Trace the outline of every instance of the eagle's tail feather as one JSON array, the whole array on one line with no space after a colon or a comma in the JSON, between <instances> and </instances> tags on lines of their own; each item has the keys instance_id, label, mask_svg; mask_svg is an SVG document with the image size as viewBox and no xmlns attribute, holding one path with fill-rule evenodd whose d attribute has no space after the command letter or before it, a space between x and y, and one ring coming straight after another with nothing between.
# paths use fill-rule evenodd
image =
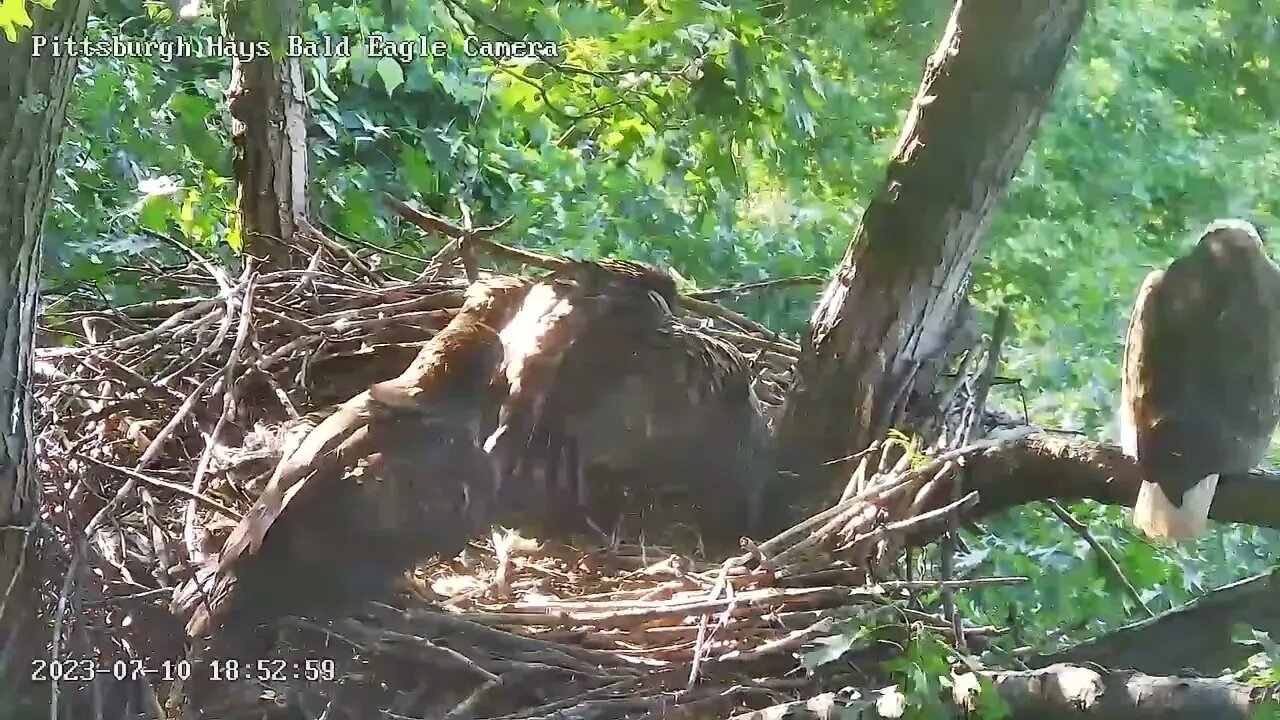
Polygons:
<instances>
[{"instance_id":1,"label":"eagle's tail feather","mask_svg":"<svg viewBox=\"0 0 1280 720\"><path fill-rule=\"evenodd\" d=\"M1134 508L1133 523L1149 537L1176 541L1196 539L1206 532L1209 511L1216 491L1219 475L1215 473L1206 476L1183 494L1181 507L1175 506L1167 497L1164 490L1157 483L1143 482Z\"/></svg>"}]
</instances>

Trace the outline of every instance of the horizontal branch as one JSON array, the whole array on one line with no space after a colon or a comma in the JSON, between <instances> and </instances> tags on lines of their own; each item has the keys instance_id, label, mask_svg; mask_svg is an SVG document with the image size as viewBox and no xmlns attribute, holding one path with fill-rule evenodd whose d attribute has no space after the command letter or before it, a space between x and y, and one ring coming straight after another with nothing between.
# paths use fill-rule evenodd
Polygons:
<instances>
[{"instance_id":1,"label":"horizontal branch","mask_svg":"<svg viewBox=\"0 0 1280 720\"><path fill-rule=\"evenodd\" d=\"M1158 677L1130 671L1101 671L1073 665L1060 664L1037 670L987 673L1009 710L1008 720L1122 720L1247 720L1264 699L1263 690L1226 679ZM831 693L773 708L735 716L732 720L756 720L768 717L788 717L796 720L854 716L870 720L903 717L902 696L894 691L864 692L857 696L847 693ZM955 717L971 716L968 698L955 697ZM972 684L956 682L957 695Z\"/></svg>"},{"instance_id":2,"label":"horizontal branch","mask_svg":"<svg viewBox=\"0 0 1280 720\"><path fill-rule=\"evenodd\" d=\"M1030 663L1033 667L1065 662L1094 663L1107 667L1131 668L1157 674L1191 673L1213 676L1240 665L1258 649L1233 641L1233 628L1241 623L1280 638L1280 570L1218 589L1184 607L1134 624L1107 635ZM1038 432L968 459L964 491L978 493L978 501L967 509L965 516L972 520L1023 504L1048 499L1089 499L1109 505L1133 506L1140 483L1136 464L1116 447L1100 444L1081 437ZM1280 474L1256 472L1221 476L1210 514L1214 519L1280 529ZM909 541L916 546L935 540L943 528L938 522L919 530Z\"/></svg>"},{"instance_id":3,"label":"horizontal branch","mask_svg":"<svg viewBox=\"0 0 1280 720\"><path fill-rule=\"evenodd\" d=\"M1037 433L970 460L969 489L979 491L979 501L970 512L971 517L986 516L1010 507L1046 499L1090 499L1109 505L1133 506L1140 484L1137 465L1114 446L1104 445L1076 436ZM1263 527L1280 528L1280 474L1256 472L1221 476L1210 515L1215 520L1248 524Z\"/></svg>"}]
</instances>

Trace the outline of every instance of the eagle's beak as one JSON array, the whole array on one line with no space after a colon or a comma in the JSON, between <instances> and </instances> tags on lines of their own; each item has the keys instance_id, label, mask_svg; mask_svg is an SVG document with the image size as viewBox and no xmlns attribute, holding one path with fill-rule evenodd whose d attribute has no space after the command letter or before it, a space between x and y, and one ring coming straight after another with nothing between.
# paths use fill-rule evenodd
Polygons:
<instances>
[{"instance_id":1,"label":"eagle's beak","mask_svg":"<svg viewBox=\"0 0 1280 720\"><path fill-rule=\"evenodd\" d=\"M650 290L648 293L652 301L661 308L666 314L670 315L674 314L672 309L664 297L658 292Z\"/></svg>"}]
</instances>

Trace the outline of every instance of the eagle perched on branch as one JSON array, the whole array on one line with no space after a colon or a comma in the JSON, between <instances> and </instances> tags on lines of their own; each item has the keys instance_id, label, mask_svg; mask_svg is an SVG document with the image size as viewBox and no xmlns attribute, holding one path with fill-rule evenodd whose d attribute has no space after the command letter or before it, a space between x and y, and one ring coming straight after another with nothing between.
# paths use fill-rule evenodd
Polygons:
<instances>
[{"instance_id":1,"label":"eagle perched on branch","mask_svg":"<svg viewBox=\"0 0 1280 720\"><path fill-rule=\"evenodd\" d=\"M768 432L750 394L750 368L736 348L681 322L675 312L679 299L672 277L645 264L616 261L569 262L540 280L495 277L473 284L460 311L399 377L377 384L340 406L281 461L263 494L229 536L222 551L175 595L174 612L192 613L186 630L192 638L221 626L231 637L247 637L287 615L336 616L387 590L400 574L433 555L451 557L492 524L504 522L548 536L580 530L626 508L627 496L653 485L675 486L684 491L708 534L751 533L759 529L763 488L775 474Z\"/></svg>"},{"instance_id":2,"label":"eagle perched on branch","mask_svg":"<svg viewBox=\"0 0 1280 720\"><path fill-rule=\"evenodd\" d=\"M1121 430L1122 450L1137 461L1142 480L1132 519L1149 537L1176 540L1202 536L1220 475L1249 471L1263 459L1280 414L1280 269L1265 255L1261 233L1250 223L1237 220L1218 220L1207 226L1194 248L1163 271L1151 271L1141 286L1130 320L1122 370Z\"/></svg>"}]
</instances>

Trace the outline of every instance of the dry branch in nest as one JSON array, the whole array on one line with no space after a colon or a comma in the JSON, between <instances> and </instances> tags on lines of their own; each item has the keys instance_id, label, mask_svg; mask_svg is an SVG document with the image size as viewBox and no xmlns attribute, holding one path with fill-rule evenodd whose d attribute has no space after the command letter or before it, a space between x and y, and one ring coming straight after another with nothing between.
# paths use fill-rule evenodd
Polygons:
<instances>
[{"instance_id":1,"label":"dry branch in nest","mask_svg":"<svg viewBox=\"0 0 1280 720\"><path fill-rule=\"evenodd\" d=\"M262 717L285 706L306 717L506 718L719 715L782 703L852 681L851 665L796 678L797 653L849 621L900 628L896 642L924 627L977 638L997 630L957 625L905 602L941 586L938 581L892 579L891 569L907 536L974 505L974 493L937 503L965 458L1018 439L1008 432L944 451L920 453L894 440L865 451L838 503L765 543L744 542L743 555L711 562L641 544L587 549L528 542L504 559L480 549L455 560L420 566L403 591L357 616L320 628L301 621L281 641L282 652L319 679L284 674L199 690L203 677L172 683L163 677L50 684L56 717L116 717L138 711L174 718L196 696L210 718ZM292 250L307 255L306 269L257 273L251 260L232 273L184 249L189 262L166 273L197 294L117 307L84 308L58 316L78 342L37 352L41 406L40 463L46 489L44 520L61 552L63 574L50 583L53 659L98 654L106 661L131 659L149 666L186 657L181 621L166 609L173 588L190 574L193 561L216 549L262 488L275 464L331 406L399 373L460 306L469 276L483 273L474 257L551 268L563 260L497 244L486 237L497 229L465 230L397 204L398 213L453 240L411 280L395 279L369 252L357 253L304 223ZM756 358L756 393L767 413L779 403L799 348L796 344L713 302L685 297L683 321L704 327ZM948 580L951 590L1022 580L1006 579ZM883 645L855 649L850 657L880 658Z\"/></svg>"}]
</instances>

